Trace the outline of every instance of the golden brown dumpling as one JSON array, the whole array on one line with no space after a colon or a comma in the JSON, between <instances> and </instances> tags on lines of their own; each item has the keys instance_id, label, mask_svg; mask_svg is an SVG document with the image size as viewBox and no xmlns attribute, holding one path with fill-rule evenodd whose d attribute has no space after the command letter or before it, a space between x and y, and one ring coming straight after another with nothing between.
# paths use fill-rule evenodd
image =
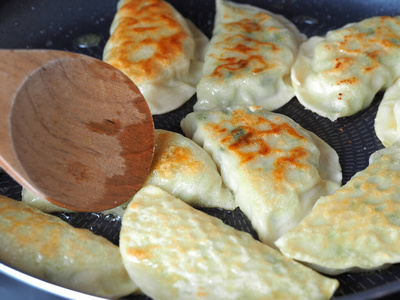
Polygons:
<instances>
[{"instance_id":1,"label":"golden brown dumpling","mask_svg":"<svg viewBox=\"0 0 400 300\"><path fill-rule=\"evenodd\" d=\"M21 202L0 196L0 260L6 264L23 272L58 285L82 292L98 296L110 298L116 298L128 295L138 290L136 284L131 280L123 266L119 248L103 237L94 234L86 229L76 229L55 216L50 215L25 205Z\"/></svg>"},{"instance_id":2,"label":"golden brown dumpling","mask_svg":"<svg viewBox=\"0 0 400 300\"><path fill-rule=\"evenodd\" d=\"M161 114L176 109L193 96L195 92L195 88L201 76L203 63L204 49L208 42L208 38L190 22L186 20L167 2L160 0L119 0L118 9L110 29L111 36L104 49L103 60L121 70L136 84L146 100L153 114Z\"/></svg>"},{"instance_id":3,"label":"golden brown dumpling","mask_svg":"<svg viewBox=\"0 0 400 300\"><path fill-rule=\"evenodd\" d=\"M275 243L285 255L310 265L317 270L329 274L337 274L350 271L378 269L387 265L400 262L400 143L395 143L391 147L377 151L370 157L370 164L366 169L355 174L352 179L330 196L323 197L318 200L312 212L297 226L289 231Z\"/></svg>"},{"instance_id":4,"label":"golden brown dumpling","mask_svg":"<svg viewBox=\"0 0 400 300\"><path fill-rule=\"evenodd\" d=\"M195 209L160 188L150 185L139 190L129 205L123 218L120 239L120 247L125 267L130 275L143 292L155 300L183 300L202 299L206 300L225 299L244 299L248 300L263 299L329 299L338 286L337 280L324 277L308 268L283 256L279 252L256 240L248 233L236 230L218 219Z\"/></svg>"}]
</instances>

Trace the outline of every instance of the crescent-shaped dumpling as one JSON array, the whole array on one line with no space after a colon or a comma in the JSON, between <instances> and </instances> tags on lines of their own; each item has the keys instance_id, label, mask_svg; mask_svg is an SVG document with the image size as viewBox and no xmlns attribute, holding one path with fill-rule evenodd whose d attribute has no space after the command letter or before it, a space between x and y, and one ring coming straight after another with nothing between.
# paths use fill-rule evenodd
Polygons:
<instances>
[{"instance_id":1,"label":"crescent-shaped dumpling","mask_svg":"<svg viewBox=\"0 0 400 300\"><path fill-rule=\"evenodd\" d=\"M324 277L316 272L282 255L277 251L254 239L250 234L237 230L218 219L195 209L160 188L149 185L140 190L129 205L123 218L120 239L120 249L124 264L129 274L143 292L155 300L187 300L198 299L211 300L222 299L226 300L243 299L251 300L272 299L329 299L339 285L337 280Z\"/></svg>"},{"instance_id":2,"label":"crescent-shaped dumpling","mask_svg":"<svg viewBox=\"0 0 400 300\"><path fill-rule=\"evenodd\" d=\"M337 154L328 144L284 115L273 113L261 107L230 107L222 110L202 111L196 111L186 116L182 121L181 125L185 134L206 149L214 159L219 167L225 185L232 190L237 204L244 214L248 217L262 242L272 246L277 238L296 225L310 212L315 202L320 196L330 194L340 186L342 175Z\"/></svg>"},{"instance_id":3,"label":"crescent-shaped dumpling","mask_svg":"<svg viewBox=\"0 0 400 300\"><path fill-rule=\"evenodd\" d=\"M155 129L155 148L154 155L151 167L143 185L155 185L163 189L191 205L195 207L208 207L219 208L227 210L234 210L237 206L231 192L223 183L215 163L210 156L204 149L194 142L181 134L159 129ZM28 205L39 209L44 212L68 212L69 210L51 203L51 202L36 195L24 187L22 193L22 201ZM101 213L123 216L129 201L115 208L103 212Z\"/></svg>"},{"instance_id":4,"label":"crescent-shaped dumpling","mask_svg":"<svg viewBox=\"0 0 400 300\"><path fill-rule=\"evenodd\" d=\"M116 298L128 295L138 290L137 286L130 278L123 265L119 248L106 239L93 233L86 229L75 228L55 216L43 213L18 201L0 196L0 261L14 268L36 277L58 285L89 294L109 298Z\"/></svg>"},{"instance_id":5,"label":"crescent-shaped dumpling","mask_svg":"<svg viewBox=\"0 0 400 300\"><path fill-rule=\"evenodd\" d=\"M290 70L297 54L299 43L303 41L304 37L292 23L283 17L251 5L234 3L229 1L216 0L216 14L213 35L206 52L204 68L204 75L197 87L197 102L194 107L195 110L202 110L217 107L224 107L232 105L259 105L271 110L277 109L293 98L294 94L290 78Z\"/></svg>"},{"instance_id":6,"label":"crescent-shaped dumpling","mask_svg":"<svg viewBox=\"0 0 400 300\"><path fill-rule=\"evenodd\" d=\"M296 227L277 240L276 244L283 254L287 256L303 262L321 272L333 275L351 271L379 269L387 265L400 262L400 146L398 142L389 147L375 152L370 158L370 165L364 170L359 172L349 181L332 195L324 197L318 200L312 212Z\"/></svg>"},{"instance_id":7,"label":"crescent-shaped dumpling","mask_svg":"<svg viewBox=\"0 0 400 300\"><path fill-rule=\"evenodd\" d=\"M201 147L190 139L178 133L157 129L156 128L155 133L156 146L153 161L149 174L145 180L144 185L154 184L178 198L195 207L215 207L233 211L237 206L231 192L222 182L221 176L218 171L215 163L207 152Z\"/></svg>"},{"instance_id":8,"label":"crescent-shaped dumpling","mask_svg":"<svg viewBox=\"0 0 400 300\"><path fill-rule=\"evenodd\" d=\"M208 38L189 21L185 19L167 2L160 0L119 0L118 9L110 29L110 37L104 49L103 56L104 61L114 66L126 74L138 87L148 104L152 114L162 114L178 108L195 94L195 88L202 74L204 49L208 42Z\"/></svg>"},{"instance_id":9,"label":"crescent-shaped dumpling","mask_svg":"<svg viewBox=\"0 0 400 300\"><path fill-rule=\"evenodd\" d=\"M325 37L312 37L301 46L297 60L292 69L292 80L297 99L307 108L333 121L340 117L349 116L354 114L369 106L377 92L392 85L394 81L400 74L400 17L374 17L328 32Z\"/></svg>"}]
</instances>

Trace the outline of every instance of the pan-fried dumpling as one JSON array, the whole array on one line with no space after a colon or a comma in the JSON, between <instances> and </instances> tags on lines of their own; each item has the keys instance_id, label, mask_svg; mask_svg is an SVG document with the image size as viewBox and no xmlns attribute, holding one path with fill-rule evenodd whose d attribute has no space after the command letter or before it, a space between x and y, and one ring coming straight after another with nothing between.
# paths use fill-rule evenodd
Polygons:
<instances>
[{"instance_id":1,"label":"pan-fried dumpling","mask_svg":"<svg viewBox=\"0 0 400 300\"><path fill-rule=\"evenodd\" d=\"M156 130L155 133L156 146L152 166L144 185L153 184L163 189L193 206L198 207L216 207L231 210L235 209L236 205L232 193L223 185L221 177L213 160L205 150L191 140L178 133L161 130Z\"/></svg>"},{"instance_id":2,"label":"pan-fried dumpling","mask_svg":"<svg viewBox=\"0 0 400 300\"><path fill-rule=\"evenodd\" d=\"M272 246L275 240L288 230L298 224L302 218L310 212L316 200L323 195L330 194L340 186L342 176L337 154L331 147L315 135L305 130L291 119L285 116L271 112L259 107L249 107L235 108L231 107L222 110L193 112L183 119L181 125L186 135L205 148L213 157L220 169L223 180L226 186L232 190L237 204L244 214L248 217L262 242Z\"/></svg>"},{"instance_id":3,"label":"pan-fried dumpling","mask_svg":"<svg viewBox=\"0 0 400 300\"><path fill-rule=\"evenodd\" d=\"M377 92L392 85L394 80L400 75L400 16L398 17L373 17L357 23L353 23L339 29L328 32L325 37L312 37L300 47L299 55L292 69L292 80L296 97L305 107L333 121L340 117L352 115L369 106Z\"/></svg>"},{"instance_id":4,"label":"pan-fried dumpling","mask_svg":"<svg viewBox=\"0 0 400 300\"><path fill-rule=\"evenodd\" d=\"M117 11L110 29L111 36L104 49L103 60L121 70L136 84L146 100L153 114L161 114L176 109L193 96L202 74L204 51L209 39L189 21L184 19L170 4L161 0L119 0Z\"/></svg>"},{"instance_id":5,"label":"pan-fried dumpling","mask_svg":"<svg viewBox=\"0 0 400 300\"><path fill-rule=\"evenodd\" d=\"M143 292L155 300L218 299L330 299L338 285L337 280L324 277L308 268L283 256L277 251L252 238L250 234L236 230L220 220L195 209L159 188L149 185L140 190L129 205L123 218L120 239L120 248L124 264L129 274Z\"/></svg>"},{"instance_id":6,"label":"pan-fried dumpling","mask_svg":"<svg viewBox=\"0 0 400 300\"><path fill-rule=\"evenodd\" d=\"M332 275L360 269L377 269L389 264L400 262L400 145L395 143L392 147L377 151L370 157L370 165L364 170L359 172L341 188L331 195L318 200L311 214L304 219L298 226L288 232L275 243L283 253L288 256L312 266L317 270Z\"/></svg>"},{"instance_id":7,"label":"pan-fried dumpling","mask_svg":"<svg viewBox=\"0 0 400 300\"><path fill-rule=\"evenodd\" d=\"M31 207L38 209L43 212L47 213L66 212L75 212L75 211L67 209L63 207L57 205L37 195L28 189L23 186L21 194L21 201L25 204ZM100 212L106 215L111 214L117 216L122 217L129 201L128 201L114 208Z\"/></svg>"},{"instance_id":8,"label":"pan-fried dumpling","mask_svg":"<svg viewBox=\"0 0 400 300\"><path fill-rule=\"evenodd\" d=\"M157 129L155 131L155 150L152 165L145 181L144 185L152 184L160 187L191 205L197 207L216 207L228 210L233 210L236 206L233 196L229 189L225 187L219 174L215 163L206 151L194 142L178 133ZM23 188L22 193L22 201L28 205L39 209L44 212L65 212L69 210L58 206L36 195L27 189ZM122 216L129 202L110 210L104 211L103 214L114 214Z\"/></svg>"},{"instance_id":9,"label":"pan-fried dumpling","mask_svg":"<svg viewBox=\"0 0 400 300\"><path fill-rule=\"evenodd\" d=\"M155 131L155 150L152 165L145 181L144 185L152 184L158 186L191 205L197 207L212 207L221 208L227 210L233 210L237 206L231 192L223 183L214 161L204 149L191 140L178 133L157 129ZM22 201L30 206L37 208L45 212L68 212L69 210L58 206L36 195L27 189L23 188L22 193ZM105 214L111 214L122 216L129 202L129 201L115 208L102 212Z\"/></svg>"},{"instance_id":10,"label":"pan-fried dumpling","mask_svg":"<svg viewBox=\"0 0 400 300\"><path fill-rule=\"evenodd\" d=\"M22 187L21 196L21 201L25 204L31 207L38 209L43 212L47 213L60 212L72 212L72 210L67 209L54 204L38 195L34 193L30 190L24 187Z\"/></svg>"},{"instance_id":11,"label":"pan-fried dumpling","mask_svg":"<svg viewBox=\"0 0 400 300\"><path fill-rule=\"evenodd\" d=\"M290 70L296 58L299 43L305 38L292 23L283 17L262 9L249 5L220 0L216 0L216 14L213 35L206 52L204 68L204 75L197 87L197 102L193 109L199 110L236 105L260 105L270 110L276 109L288 102L294 95L290 77Z\"/></svg>"},{"instance_id":12,"label":"pan-fried dumpling","mask_svg":"<svg viewBox=\"0 0 400 300\"><path fill-rule=\"evenodd\" d=\"M379 106L375 120L375 131L377 136L385 147L389 147L400 138L400 78L394 84L394 85L387 89Z\"/></svg>"},{"instance_id":13,"label":"pan-fried dumpling","mask_svg":"<svg viewBox=\"0 0 400 300\"><path fill-rule=\"evenodd\" d=\"M57 217L43 213L20 202L0 195L0 261L23 272L58 285L82 292L98 296L110 298L116 298L128 295L135 291L138 291L137 287L130 278L123 265L119 248L104 238L96 235L86 229L78 229L74 228Z\"/></svg>"}]
</instances>

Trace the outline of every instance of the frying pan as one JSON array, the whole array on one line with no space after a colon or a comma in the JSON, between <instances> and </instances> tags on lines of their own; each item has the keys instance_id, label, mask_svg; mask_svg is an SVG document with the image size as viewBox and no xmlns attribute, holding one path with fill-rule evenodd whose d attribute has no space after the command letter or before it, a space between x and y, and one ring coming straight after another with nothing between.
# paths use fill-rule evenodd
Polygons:
<instances>
[{"instance_id":1,"label":"frying pan","mask_svg":"<svg viewBox=\"0 0 400 300\"><path fill-rule=\"evenodd\" d=\"M0 2L0 48L37 48L66 50L101 58L104 46L109 36L109 28L116 10L117 0L20 0ZM277 111L290 117L307 129L312 131L322 138L337 151L343 171L343 183L347 182L354 174L367 166L370 154L383 147L375 134L373 126L375 115L383 94L378 94L369 108L351 117L342 118L334 122L328 120L306 110L294 99ZM309 0L237 0L261 7L285 16L296 24L300 30L308 36L325 34L329 30L376 15L392 15L400 14L400 8L396 1L374 0ZM400 293L400 264L381 271L346 274L335 276L340 282L340 287L334 295L334 299L375 299ZM65 213L57 215L75 227L87 228L117 244L121 224L118 218L96 214L82 213ZM215 11L214 0L168 0L184 17L191 19L206 35L211 36ZM182 133L179 124L181 119L191 111L196 99L194 97L178 109L163 115L154 116L155 127ZM227 212L214 209L206 209L207 213L218 217L235 228L249 232L256 237L255 233L246 217L238 210ZM21 273L0 263L0 270L27 283L32 284L56 294L63 295L64 290ZM3 172L0 176L0 193L19 201L21 187ZM130 296L123 299L150 299L144 296ZM78 298L78 292L73 296Z\"/></svg>"}]
</instances>

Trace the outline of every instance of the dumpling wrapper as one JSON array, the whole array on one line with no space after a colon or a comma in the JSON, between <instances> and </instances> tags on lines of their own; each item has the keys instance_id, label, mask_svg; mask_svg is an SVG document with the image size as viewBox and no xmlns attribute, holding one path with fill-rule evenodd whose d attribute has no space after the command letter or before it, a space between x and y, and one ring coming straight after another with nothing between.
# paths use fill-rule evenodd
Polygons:
<instances>
[{"instance_id":1,"label":"dumpling wrapper","mask_svg":"<svg viewBox=\"0 0 400 300\"><path fill-rule=\"evenodd\" d=\"M149 173L143 185L151 184L158 186L191 205L197 207L208 207L221 208L227 210L234 210L237 206L231 192L222 182L221 176L218 171L215 163L207 152L193 141L178 133L157 129L155 131L155 148L153 160ZM56 205L36 195L24 187L22 193L22 201L28 205L39 209L44 212L72 212L72 211ZM122 217L130 200L115 208L102 212L104 214L113 214Z\"/></svg>"},{"instance_id":2,"label":"dumpling wrapper","mask_svg":"<svg viewBox=\"0 0 400 300\"><path fill-rule=\"evenodd\" d=\"M138 291L136 284L130 278L123 265L119 248L103 237L94 234L88 230L74 228L57 217L43 213L36 209L29 207L18 201L0 195L0 260L10 266L36 277L61 286L100 297L115 298L125 296Z\"/></svg>"},{"instance_id":3,"label":"dumpling wrapper","mask_svg":"<svg viewBox=\"0 0 400 300\"><path fill-rule=\"evenodd\" d=\"M380 269L386 265L400 262L400 146L397 142L391 147L380 150L372 154L370 158L370 164L366 169L355 174L350 181L332 195L319 199L310 215L305 218L298 226L288 232L275 243L279 249L287 256L303 262L321 272L333 275L351 271Z\"/></svg>"},{"instance_id":4,"label":"dumpling wrapper","mask_svg":"<svg viewBox=\"0 0 400 300\"><path fill-rule=\"evenodd\" d=\"M296 57L299 45L305 38L291 22L283 17L257 7L249 5L220 0L216 0L216 14L213 35L206 52L203 77L197 86L197 101L193 110L204 110L216 107L224 107L234 105L260 105L272 111L282 106L294 97L290 76L290 71Z\"/></svg>"},{"instance_id":5,"label":"dumpling wrapper","mask_svg":"<svg viewBox=\"0 0 400 300\"><path fill-rule=\"evenodd\" d=\"M181 123L184 133L208 151L216 162L219 167L225 185L232 190L237 204L244 214L249 218L261 241L274 247L274 241L295 225L310 212L315 202L320 196L330 194L340 186L342 177L338 156L332 148L314 134L306 130L286 116L270 112L260 107L231 107L223 110L193 112L185 117Z\"/></svg>"},{"instance_id":6,"label":"dumpling wrapper","mask_svg":"<svg viewBox=\"0 0 400 300\"><path fill-rule=\"evenodd\" d=\"M178 198L195 207L216 207L228 210L234 210L237 206L231 192L222 182L221 176L218 171L215 163L207 152L193 141L178 133L158 129L155 132L155 138L156 142L153 162L149 174L143 185L153 184L161 188Z\"/></svg>"},{"instance_id":7,"label":"dumpling wrapper","mask_svg":"<svg viewBox=\"0 0 400 300\"><path fill-rule=\"evenodd\" d=\"M161 0L120 0L117 7L117 11L110 29L110 37L104 48L103 57L104 61L114 66L126 74L138 87L148 104L152 114L162 114L178 108L195 94L196 86L202 75L204 51L209 39L188 20L184 19L169 3Z\"/></svg>"},{"instance_id":8,"label":"dumpling wrapper","mask_svg":"<svg viewBox=\"0 0 400 300\"><path fill-rule=\"evenodd\" d=\"M67 209L63 207L57 205L41 197L34 193L30 190L22 186L21 197L21 201L25 204L29 206L40 210L45 213L68 212L75 212L77 211ZM105 215L111 214L117 216L122 217L129 202L129 200L119 206L105 211L95 213L101 213Z\"/></svg>"},{"instance_id":9,"label":"dumpling wrapper","mask_svg":"<svg viewBox=\"0 0 400 300\"><path fill-rule=\"evenodd\" d=\"M236 230L218 219L195 209L159 188L150 185L141 189L130 204L123 218L120 239L120 248L126 270L143 292L155 300L214 299L329 299L339 285L335 279L329 279L294 261L283 256L277 251L253 239L250 234Z\"/></svg>"},{"instance_id":10,"label":"dumpling wrapper","mask_svg":"<svg viewBox=\"0 0 400 300\"><path fill-rule=\"evenodd\" d=\"M391 87L387 89L380 104L379 105L375 120L375 131L377 136L385 147L389 147L397 141L400 137L400 79L397 79L395 83Z\"/></svg>"},{"instance_id":11,"label":"dumpling wrapper","mask_svg":"<svg viewBox=\"0 0 400 300\"><path fill-rule=\"evenodd\" d=\"M388 88L400 74L400 16L398 17L374 17L328 32L325 37L313 37L301 45L298 57L292 69L292 80L297 99L307 108L320 115L328 118L333 121L340 117L349 116L354 114L369 106L379 90Z\"/></svg>"}]
</instances>

